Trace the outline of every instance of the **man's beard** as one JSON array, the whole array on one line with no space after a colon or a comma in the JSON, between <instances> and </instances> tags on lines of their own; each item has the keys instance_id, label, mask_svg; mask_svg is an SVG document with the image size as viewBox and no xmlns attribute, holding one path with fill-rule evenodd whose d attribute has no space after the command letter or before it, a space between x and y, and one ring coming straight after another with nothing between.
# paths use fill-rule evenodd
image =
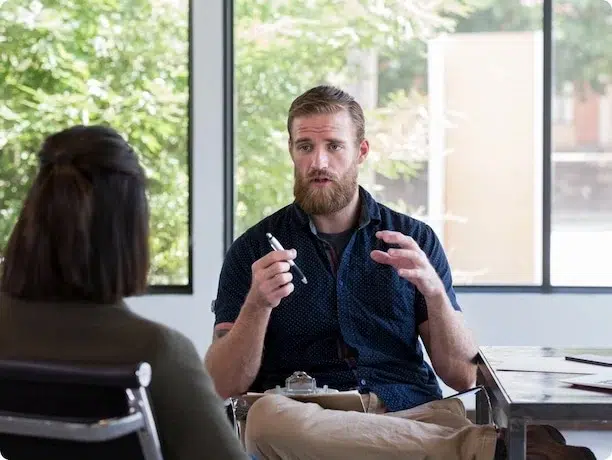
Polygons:
<instances>
[{"instance_id":1,"label":"man's beard","mask_svg":"<svg viewBox=\"0 0 612 460\"><path fill-rule=\"evenodd\" d=\"M296 203L308 214L313 215L324 215L336 213L346 207L354 196L357 186L358 167L355 161L342 177L340 177L326 170L312 170L307 177L303 178L299 177L296 170L294 174L295 179L294 184L294 194ZM314 179L322 179L324 178L332 181L332 183L324 187L317 187L311 181Z\"/></svg>"}]
</instances>

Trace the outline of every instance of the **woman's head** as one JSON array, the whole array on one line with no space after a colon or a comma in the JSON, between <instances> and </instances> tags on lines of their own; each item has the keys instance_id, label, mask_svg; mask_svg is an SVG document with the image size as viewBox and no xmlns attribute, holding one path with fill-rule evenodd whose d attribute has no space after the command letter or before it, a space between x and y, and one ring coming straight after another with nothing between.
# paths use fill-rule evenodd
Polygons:
<instances>
[{"instance_id":1,"label":"woman's head","mask_svg":"<svg viewBox=\"0 0 612 460\"><path fill-rule=\"evenodd\" d=\"M146 289L149 264L148 239L149 210L145 192L145 175L136 155L127 142L113 129L100 126L76 126L47 137L39 153L40 167L9 240L4 256L0 290L14 297L42 301L83 301L101 303L112 303L126 297L142 293Z\"/></svg>"}]
</instances>

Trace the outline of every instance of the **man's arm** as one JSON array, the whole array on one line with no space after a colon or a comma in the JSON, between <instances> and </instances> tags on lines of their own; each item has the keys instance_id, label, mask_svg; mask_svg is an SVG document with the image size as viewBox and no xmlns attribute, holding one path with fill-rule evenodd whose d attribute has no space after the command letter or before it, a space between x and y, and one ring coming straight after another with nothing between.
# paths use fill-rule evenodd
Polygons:
<instances>
[{"instance_id":1,"label":"man's arm","mask_svg":"<svg viewBox=\"0 0 612 460\"><path fill-rule=\"evenodd\" d=\"M216 390L223 399L246 392L257 376L261 363L265 334L271 310L249 306L245 303L235 323L223 323L216 326L213 341L205 357L205 363L214 382Z\"/></svg>"},{"instance_id":2,"label":"man's arm","mask_svg":"<svg viewBox=\"0 0 612 460\"><path fill-rule=\"evenodd\" d=\"M296 257L296 250L286 250L282 251L273 251L264 256L252 265L251 286L235 323L220 322L215 328L215 338L205 357L205 363L213 379L217 391L221 397L226 398L244 393L254 381L261 365L265 335L272 309L278 306L283 298L289 295L294 289L288 261Z\"/></svg>"},{"instance_id":3,"label":"man's arm","mask_svg":"<svg viewBox=\"0 0 612 460\"><path fill-rule=\"evenodd\" d=\"M419 332L437 375L449 386L457 391L461 391L474 387L476 380L476 367L474 360L478 350L471 331L465 325L462 312L454 311L447 296L444 292L439 298L426 300L429 319L419 325Z\"/></svg>"},{"instance_id":4,"label":"man's arm","mask_svg":"<svg viewBox=\"0 0 612 460\"><path fill-rule=\"evenodd\" d=\"M436 260L436 268L433 267L428 257L413 239L398 232L382 231L376 235L387 243L398 245L398 249L390 249L386 252L373 250L372 257L377 262L393 266L397 270L399 275L415 285L426 305L428 319L419 325L419 332L438 376L448 385L458 391L473 387L476 380L476 366L473 360L477 354L477 348L471 332L464 324L463 315L454 309L447 292L452 292L452 281L448 264L437 239L434 234L432 247L428 249ZM444 283L439 272L443 272Z\"/></svg>"}]
</instances>

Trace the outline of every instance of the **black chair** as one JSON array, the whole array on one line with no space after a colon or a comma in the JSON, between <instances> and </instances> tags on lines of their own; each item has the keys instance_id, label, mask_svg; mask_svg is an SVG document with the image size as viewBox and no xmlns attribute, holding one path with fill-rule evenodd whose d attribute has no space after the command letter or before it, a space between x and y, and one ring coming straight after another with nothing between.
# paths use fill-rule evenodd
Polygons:
<instances>
[{"instance_id":1,"label":"black chair","mask_svg":"<svg viewBox=\"0 0 612 460\"><path fill-rule=\"evenodd\" d=\"M0 360L0 452L7 460L99 460L113 458L147 460L162 460L160 445L146 389L151 379L151 367L147 362L133 365L109 366L6 360Z\"/></svg>"}]
</instances>

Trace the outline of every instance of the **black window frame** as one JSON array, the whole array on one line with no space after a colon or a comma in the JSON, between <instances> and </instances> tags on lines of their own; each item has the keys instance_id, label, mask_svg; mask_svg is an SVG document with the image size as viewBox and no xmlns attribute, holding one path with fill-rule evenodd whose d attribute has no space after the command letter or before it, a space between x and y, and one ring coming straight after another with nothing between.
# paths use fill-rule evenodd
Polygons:
<instances>
[{"instance_id":1,"label":"black window frame","mask_svg":"<svg viewBox=\"0 0 612 460\"><path fill-rule=\"evenodd\" d=\"M543 158L542 229L542 280L540 284L524 285L456 285L455 290L460 293L536 293L549 294L562 293L585 294L612 294L612 284L608 286L556 286L551 284L552 179L552 121L553 44L552 40L553 26L553 0L543 0L542 6L543 62L543 131L542 154ZM224 105L224 236L224 252L225 254L233 242L234 230L234 115L234 14L233 0L224 1L223 33L223 67L224 89L223 99Z\"/></svg>"}]
</instances>

